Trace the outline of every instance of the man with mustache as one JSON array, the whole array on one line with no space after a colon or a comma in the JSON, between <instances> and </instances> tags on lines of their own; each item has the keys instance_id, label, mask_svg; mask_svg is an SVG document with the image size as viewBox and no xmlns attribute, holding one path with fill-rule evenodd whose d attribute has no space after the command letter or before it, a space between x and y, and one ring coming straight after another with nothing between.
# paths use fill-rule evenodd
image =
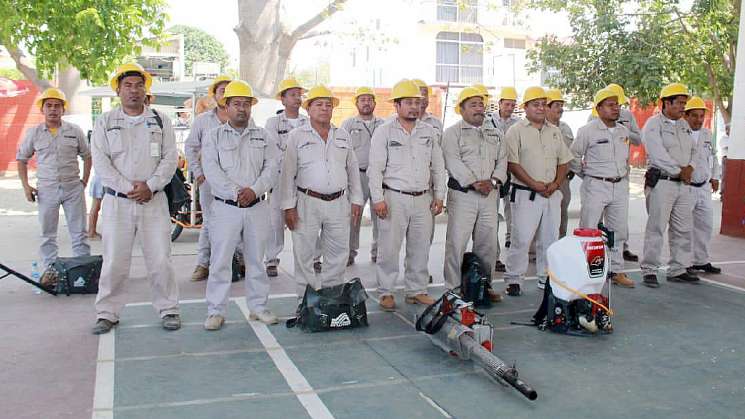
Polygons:
<instances>
[{"instance_id":1,"label":"man with mustache","mask_svg":"<svg viewBox=\"0 0 745 419\"><path fill-rule=\"evenodd\" d=\"M358 111L358 115L345 120L340 127L350 134L352 146L358 161L363 198L362 210L370 198L369 182L366 171L368 166L370 145L371 139L376 129L383 124L384 120L374 115L376 104L376 96L370 87L361 87L356 90L354 98L355 105ZM360 222L353 220L350 230L350 251L347 266L353 265L359 249ZM371 210L371 218L373 229L373 235L370 253L371 260L374 264L377 259L377 241L378 235L377 216Z\"/></svg>"},{"instance_id":2,"label":"man with mustache","mask_svg":"<svg viewBox=\"0 0 745 419\"><path fill-rule=\"evenodd\" d=\"M565 122L561 121L564 109L564 100L561 93L558 89L548 89L546 92L547 96L546 109L546 120L550 123L559 128L562 134L562 139L567 147L571 147L574 137L571 128ZM574 175L574 173L570 171L566 179L561 184L560 191L562 192L561 211L561 218L559 232L559 238L563 238L566 234L568 219L568 209L571 199L571 195L570 182Z\"/></svg>"},{"instance_id":3,"label":"man with mustache","mask_svg":"<svg viewBox=\"0 0 745 419\"><path fill-rule=\"evenodd\" d=\"M282 167L282 159L285 151L289 133L294 129L300 127L307 127L309 118L299 113L305 91L295 78L289 78L281 81L276 96L282 103L284 109L275 116L269 118L266 122L265 129L275 136L280 153L279 171ZM281 207L282 191L278 189L273 189L270 194L270 210L271 231L266 249L265 261L267 276L272 277L278 276L279 255L282 251L284 246L284 215ZM320 271L320 257L315 261ZM276 188L282 187L281 182Z\"/></svg>"},{"instance_id":4,"label":"man with mustache","mask_svg":"<svg viewBox=\"0 0 745 419\"><path fill-rule=\"evenodd\" d=\"M91 164L91 156L87 140L82 130L76 125L63 121L61 116L65 113L66 99L64 93L56 88L47 88L36 103L44 116L44 122L28 130L17 152L18 170L26 198L30 202L38 202L38 214L43 239L40 248L43 270L57 259L58 254L57 235L60 205L64 210L72 242L72 249L75 256L90 256L90 248L86 239L86 210L84 190L90 176ZM37 158L37 183L36 188L29 186L27 171L27 163L35 154ZM84 167L82 180L79 173L78 156L84 160ZM46 271L41 282L48 283Z\"/></svg>"},{"instance_id":5,"label":"man with mustache","mask_svg":"<svg viewBox=\"0 0 745 419\"><path fill-rule=\"evenodd\" d=\"M97 174L101 177L105 194L102 205L103 264L96 301L97 321L92 333L100 334L109 332L119 321L119 314L124 304L122 296L125 282L129 277L134 242L139 235L148 276L152 285L153 306L159 315L164 329L177 330L181 325L178 302L178 289L171 260L170 219L167 199L163 189L171 180L176 169L178 154L171 122L145 105L145 96L153 78L138 64L125 64L118 68L109 83L121 101L121 106L100 116L96 122L92 140L93 163Z\"/></svg>"},{"instance_id":6,"label":"man with mustache","mask_svg":"<svg viewBox=\"0 0 745 419\"><path fill-rule=\"evenodd\" d=\"M569 163L572 159L572 155L563 140L560 129L546 122L545 112L547 95L542 87L528 87L524 93L522 103L526 117L514 125L507 131L505 140L508 156L508 169L512 175L512 185L510 196L512 216L512 242L508 252L505 279L508 285L507 294L511 296L521 296L521 284L528 267L529 259L528 253L531 242L535 239L536 255L536 266L539 284L544 283L547 277L546 266L546 249L558 239L560 216L561 193L559 189L561 184L566 178Z\"/></svg>"},{"instance_id":7,"label":"man with mustache","mask_svg":"<svg viewBox=\"0 0 745 419\"><path fill-rule=\"evenodd\" d=\"M206 293L208 316L204 324L205 330L219 330L223 325L230 291L232 258L237 246L241 245L242 252L246 267L245 287L247 304L251 320L258 320L266 324L275 324L279 320L266 306L270 289L270 283L263 266L264 249L269 231L266 221L269 215L269 208L266 201L268 191L277 183L279 151L265 129L255 126L251 117L251 109L257 102L250 85L241 80L233 80L226 86L220 104L227 112L228 121L209 132L204 147L203 161L205 174L210 181L214 197L212 208L212 255Z\"/></svg>"},{"instance_id":8,"label":"man with mustache","mask_svg":"<svg viewBox=\"0 0 745 419\"><path fill-rule=\"evenodd\" d=\"M399 254L404 237L407 243L405 266L405 302L412 304L431 304L435 301L428 295L427 288L429 280L428 266L430 243L435 216L442 212L445 192L445 168L437 130L430 125L419 120L422 93L412 80L402 80L393 87L391 96L397 112L397 117L378 128L372 138L368 171L373 209L379 218L379 251L376 271L381 309L388 311L395 311L394 288L399 271Z\"/></svg>"},{"instance_id":9,"label":"man with mustache","mask_svg":"<svg viewBox=\"0 0 745 419\"><path fill-rule=\"evenodd\" d=\"M507 158L506 149L502 144L501 133L497 128L484 124L485 95L475 87L466 87L461 91L454 111L462 116L462 120L445 130L442 142L445 166L450 176L448 183L448 222L446 239L444 275L446 286L451 289L461 285L461 268L463 257L469 240L473 240L472 250L488 268L489 280L492 273L491 267L497 258L498 208L498 188L506 179ZM502 295L489 288L489 298L494 302L501 301Z\"/></svg>"},{"instance_id":10,"label":"man with mustache","mask_svg":"<svg viewBox=\"0 0 745 419\"><path fill-rule=\"evenodd\" d=\"M224 106L220 105L226 85L233 79L229 76L224 75L214 78L208 89L208 94L214 99L217 104L215 108L199 115L195 118L188 137L185 143L185 152L190 171L194 175L195 181L199 188L199 199L202 211L202 224L198 242L197 265L191 277L193 281L205 280L209 275L210 255L211 251L210 246L209 223L213 198L210 186L207 180L202 166L201 155L203 144L207 139L209 132L227 121L227 112Z\"/></svg>"},{"instance_id":11,"label":"man with mustache","mask_svg":"<svg viewBox=\"0 0 745 419\"><path fill-rule=\"evenodd\" d=\"M628 238L629 172L629 150L628 143L629 129L617 122L620 113L619 104L619 94L605 87L597 92L594 98L594 107L599 117L589 122L578 131L576 140L570 146L575 157L571 165L573 171L582 178L580 228L596 228L604 216L606 228L614 232L614 244L610 251L610 278L612 283L623 287L632 288L636 285L623 271L624 263L622 253L623 245Z\"/></svg>"},{"instance_id":12,"label":"man with mustache","mask_svg":"<svg viewBox=\"0 0 745 419\"><path fill-rule=\"evenodd\" d=\"M310 89L302 105L309 115L310 124L292 130L288 139L280 179L282 194L282 208L285 213L285 221L292 234L295 269L294 273L298 298L302 300L307 284L317 290L345 283L344 273L349 253L350 225L359 220L363 198L358 165L349 134L345 130L334 127L331 123L333 108L339 105L339 101L326 86L320 85ZM324 259L324 269L319 273L315 272L313 262L320 233L320 251Z\"/></svg>"}]
</instances>

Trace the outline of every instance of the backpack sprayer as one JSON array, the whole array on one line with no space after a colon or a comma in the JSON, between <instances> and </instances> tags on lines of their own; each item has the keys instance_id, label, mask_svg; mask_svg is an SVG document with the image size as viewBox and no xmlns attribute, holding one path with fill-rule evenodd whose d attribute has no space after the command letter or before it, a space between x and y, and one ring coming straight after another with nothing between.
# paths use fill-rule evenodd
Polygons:
<instances>
[{"instance_id":1,"label":"backpack sprayer","mask_svg":"<svg viewBox=\"0 0 745 419\"><path fill-rule=\"evenodd\" d=\"M416 330L426 332L434 344L449 353L457 356L464 360L472 360L486 371L489 376L509 384L530 400L535 400L538 392L518 378L518 372L514 365L510 367L492 353L493 328L487 321L484 315L474 310L473 303L463 301L455 292L449 290L433 304L427 307L417 319L416 324Z\"/></svg>"}]
</instances>

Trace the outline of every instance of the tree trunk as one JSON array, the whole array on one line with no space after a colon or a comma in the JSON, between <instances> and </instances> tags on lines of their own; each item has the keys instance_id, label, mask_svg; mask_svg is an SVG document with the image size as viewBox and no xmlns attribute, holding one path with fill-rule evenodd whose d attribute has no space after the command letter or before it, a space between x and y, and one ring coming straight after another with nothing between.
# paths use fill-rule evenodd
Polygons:
<instances>
[{"instance_id":1,"label":"tree trunk","mask_svg":"<svg viewBox=\"0 0 745 419\"><path fill-rule=\"evenodd\" d=\"M31 81L40 92L47 88L51 87L51 83L47 80L38 77L38 75L35 69L25 62L26 60L22 52L15 46L7 44L0 38L0 43L4 46L15 63L17 68L23 75L26 79Z\"/></svg>"},{"instance_id":2,"label":"tree trunk","mask_svg":"<svg viewBox=\"0 0 745 419\"><path fill-rule=\"evenodd\" d=\"M335 0L317 14L290 32L282 25L280 11L281 0L238 0L239 24L234 28L239 40L240 77L251 84L256 94L273 97L279 83L285 76L289 59L293 48L299 40L311 37L310 31L339 10L347 0Z\"/></svg>"},{"instance_id":3,"label":"tree trunk","mask_svg":"<svg viewBox=\"0 0 745 419\"><path fill-rule=\"evenodd\" d=\"M65 110L66 114L87 114L91 112L91 98L86 96L81 96L77 94L82 88L86 87L80 76L80 72L75 68L68 65L60 64L60 70L58 73L58 86L65 94L68 100L67 106Z\"/></svg>"}]
</instances>

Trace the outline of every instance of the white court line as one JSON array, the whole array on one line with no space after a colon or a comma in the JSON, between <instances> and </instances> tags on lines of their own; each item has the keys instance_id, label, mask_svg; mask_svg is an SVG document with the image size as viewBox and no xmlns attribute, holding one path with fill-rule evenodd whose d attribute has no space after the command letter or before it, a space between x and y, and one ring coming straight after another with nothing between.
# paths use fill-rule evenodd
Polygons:
<instances>
[{"instance_id":1,"label":"white court line","mask_svg":"<svg viewBox=\"0 0 745 419\"><path fill-rule=\"evenodd\" d=\"M99 342L96 368L96 372L92 415L92 419L113 419L114 385L115 366L114 362L115 356L115 338L116 328L112 328L110 332L99 336Z\"/></svg>"},{"instance_id":2,"label":"white court line","mask_svg":"<svg viewBox=\"0 0 745 419\"><path fill-rule=\"evenodd\" d=\"M253 321L249 319L249 311L245 299L241 299L236 302L244 316L271 358L275 365L312 419L334 419L334 417L315 391L310 385L307 380L292 361L265 324L257 321Z\"/></svg>"},{"instance_id":3,"label":"white court line","mask_svg":"<svg viewBox=\"0 0 745 419\"><path fill-rule=\"evenodd\" d=\"M741 292L745 292L745 288L729 284L700 277L700 280L714 286L717 286Z\"/></svg>"}]
</instances>

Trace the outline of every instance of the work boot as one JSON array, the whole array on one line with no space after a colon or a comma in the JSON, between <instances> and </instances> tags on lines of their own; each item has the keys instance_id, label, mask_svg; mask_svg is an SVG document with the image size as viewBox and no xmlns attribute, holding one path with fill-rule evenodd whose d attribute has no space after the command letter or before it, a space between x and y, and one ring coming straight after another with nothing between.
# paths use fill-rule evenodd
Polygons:
<instances>
[{"instance_id":1,"label":"work boot","mask_svg":"<svg viewBox=\"0 0 745 419\"><path fill-rule=\"evenodd\" d=\"M408 304L417 304L430 305L434 304L435 300L426 293L423 293L412 296L407 296L404 301Z\"/></svg>"},{"instance_id":2,"label":"work boot","mask_svg":"<svg viewBox=\"0 0 745 419\"><path fill-rule=\"evenodd\" d=\"M677 282L690 283L700 281L699 277L692 273L686 270L682 273L678 275L674 276L667 276L667 280L671 282Z\"/></svg>"},{"instance_id":3,"label":"work boot","mask_svg":"<svg viewBox=\"0 0 745 419\"><path fill-rule=\"evenodd\" d=\"M118 321L114 322L102 318L98 318L92 332L95 335L99 335L108 333L112 328L118 324Z\"/></svg>"},{"instance_id":4,"label":"work boot","mask_svg":"<svg viewBox=\"0 0 745 419\"><path fill-rule=\"evenodd\" d=\"M278 270L277 266L267 266L266 268L266 272L268 277L277 277L278 275Z\"/></svg>"},{"instance_id":5,"label":"work boot","mask_svg":"<svg viewBox=\"0 0 745 419\"><path fill-rule=\"evenodd\" d=\"M637 255L628 250L624 250L623 253L623 259L626 261L634 262L638 262L638 258L639 259Z\"/></svg>"},{"instance_id":6,"label":"work boot","mask_svg":"<svg viewBox=\"0 0 745 419\"><path fill-rule=\"evenodd\" d=\"M503 263L499 260L497 260L495 264L495 272L506 272L506 267L504 263Z\"/></svg>"},{"instance_id":7,"label":"work boot","mask_svg":"<svg viewBox=\"0 0 745 419\"><path fill-rule=\"evenodd\" d=\"M316 261L315 263L314 261L313 267L316 274L320 274L322 271L322 262L320 261Z\"/></svg>"},{"instance_id":8,"label":"work boot","mask_svg":"<svg viewBox=\"0 0 745 419\"><path fill-rule=\"evenodd\" d=\"M538 277L537 282L537 288L540 290L544 290L547 278L543 277Z\"/></svg>"},{"instance_id":9,"label":"work boot","mask_svg":"<svg viewBox=\"0 0 745 419\"><path fill-rule=\"evenodd\" d=\"M181 325L181 320L179 314L168 314L163 316L161 320L162 326L164 329L174 331L180 329Z\"/></svg>"},{"instance_id":10,"label":"work boot","mask_svg":"<svg viewBox=\"0 0 745 419\"><path fill-rule=\"evenodd\" d=\"M250 320L260 321L265 324L270 325L277 324L279 321L278 317L270 311L266 309L260 312L252 312L249 316Z\"/></svg>"},{"instance_id":11,"label":"work boot","mask_svg":"<svg viewBox=\"0 0 745 419\"><path fill-rule=\"evenodd\" d=\"M375 264L377 261L377 255L371 255L371 259L370 257L372 263Z\"/></svg>"},{"instance_id":12,"label":"work boot","mask_svg":"<svg viewBox=\"0 0 745 419\"><path fill-rule=\"evenodd\" d=\"M224 323L224 316L217 314L213 315L209 315L204 323L204 329L210 331L215 331L221 329Z\"/></svg>"},{"instance_id":13,"label":"work boot","mask_svg":"<svg viewBox=\"0 0 745 419\"><path fill-rule=\"evenodd\" d=\"M379 298L379 305L383 311L387 311L390 312L395 311L395 300L393 296L394 295L385 295Z\"/></svg>"},{"instance_id":14,"label":"work boot","mask_svg":"<svg viewBox=\"0 0 745 419\"><path fill-rule=\"evenodd\" d=\"M193 281L202 281L207 279L209 275L209 268L201 265L197 265L191 277L192 282Z\"/></svg>"},{"instance_id":15,"label":"work boot","mask_svg":"<svg viewBox=\"0 0 745 419\"><path fill-rule=\"evenodd\" d=\"M653 288L659 288L660 285L657 279L657 275L653 274L648 274L643 276L643 284L648 287Z\"/></svg>"},{"instance_id":16,"label":"work boot","mask_svg":"<svg viewBox=\"0 0 745 419\"><path fill-rule=\"evenodd\" d=\"M498 292L490 288L486 290L490 301L493 303L497 303L502 301L503 299L502 295Z\"/></svg>"},{"instance_id":17,"label":"work boot","mask_svg":"<svg viewBox=\"0 0 745 419\"><path fill-rule=\"evenodd\" d=\"M714 266L710 263L705 263L707 264L699 265L694 265L687 269L690 271L696 271L696 270L714 274L720 274L722 269Z\"/></svg>"},{"instance_id":18,"label":"work boot","mask_svg":"<svg viewBox=\"0 0 745 419\"><path fill-rule=\"evenodd\" d=\"M505 243L505 248L510 248L511 244L511 241L507 240Z\"/></svg>"},{"instance_id":19,"label":"work boot","mask_svg":"<svg viewBox=\"0 0 745 419\"><path fill-rule=\"evenodd\" d=\"M348 259L347 264L347 268L355 263L355 257L353 256L349 256Z\"/></svg>"},{"instance_id":20,"label":"work boot","mask_svg":"<svg viewBox=\"0 0 745 419\"><path fill-rule=\"evenodd\" d=\"M627 288L634 288L635 284L633 280L628 277L625 273L611 273L611 280L612 284Z\"/></svg>"},{"instance_id":21,"label":"work boot","mask_svg":"<svg viewBox=\"0 0 745 419\"><path fill-rule=\"evenodd\" d=\"M516 297L521 295L520 285L518 284L509 284L506 290L506 294L510 296Z\"/></svg>"}]
</instances>

